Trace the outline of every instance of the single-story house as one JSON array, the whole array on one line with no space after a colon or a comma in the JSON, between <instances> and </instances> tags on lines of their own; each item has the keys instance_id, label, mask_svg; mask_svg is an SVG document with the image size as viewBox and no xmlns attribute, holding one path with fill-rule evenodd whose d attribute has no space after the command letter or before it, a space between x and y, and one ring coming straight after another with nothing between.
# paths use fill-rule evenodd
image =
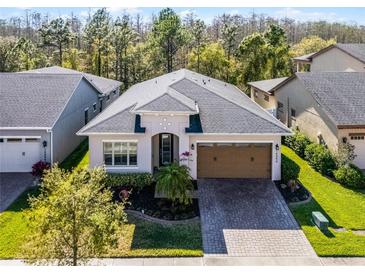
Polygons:
<instances>
[{"instance_id":1,"label":"single-story house","mask_svg":"<svg viewBox=\"0 0 365 274\"><path fill-rule=\"evenodd\" d=\"M80 130L77 135L89 137L90 167L105 165L108 172L152 172L175 161L188 165L193 178L265 178L276 180L281 179L281 136L292 134L289 129L248 97L240 90L232 85L185 69L181 69L140 83L131 87L103 112Z\"/></svg>"},{"instance_id":2,"label":"single-story house","mask_svg":"<svg viewBox=\"0 0 365 274\"><path fill-rule=\"evenodd\" d=\"M52 163L60 162L70 154L84 138L75 133L102 110L101 102L106 96L110 96L110 102L119 96L119 82L99 77L86 76L80 72L64 73L62 71L46 72L39 70L35 72L19 73L0 73L0 172L30 172L33 164L41 160Z\"/></svg>"},{"instance_id":3,"label":"single-story house","mask_svg":"<svg viewBox=\"0 0 365 274\"><path fill-rule=\"evenodd\" d=\"M356 157L354 163L362 169L365 169L365 72L309 72L307 73L297 73L290 78L278 80L281 83L272 88L273 80L267 80L267 86L272 87L266 90L270 96L270 99L274 106L276 103L276 114L277 118L289 127L297 128L304 133L314 141L320 143L327 145L332 151L336 151L340 142L348 142L354 145ZM252 89L256 89L259 83L261 87L264 81L250 83ZM255 97L251 98L256 101Z\"/></svg>"},{"instance_id":4,"label":"single-story house","mask_svg":"<svg viewBox=\"0 0 365 274\"><path fill-rule=\"evenodd\" d=\"M365 72L365 44L345 44L339 43L327 47L317 52L316 52L293 58L293 60L297 67L297 71L300 72L304 67L309 66L309 70L312 72L323 71L348 71Z\"/></svg>"}]
</instances>

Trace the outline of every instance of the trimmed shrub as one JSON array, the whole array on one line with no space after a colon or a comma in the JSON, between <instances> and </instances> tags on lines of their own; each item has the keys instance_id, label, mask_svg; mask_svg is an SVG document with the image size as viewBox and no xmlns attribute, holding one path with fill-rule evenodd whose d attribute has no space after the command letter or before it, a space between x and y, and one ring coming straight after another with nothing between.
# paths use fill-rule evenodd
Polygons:
<instances>
[{"instance_id":1,"label":"trimmed shrub","mask_svg":"<svg viewBox=\"0 0 365 274\"><path fill-rule=\"evenodd\" d=\"M283 182L287 183L288 181L294 179L295 181L298 177L300 169L298 165L293 161L284 155L282 155L281 168L281 173L282 173L281 177Z\"/></svg>"},{"instance_id":2,"label":"trimmed shrub","mask_svg":"<svg viewBox=\"0 0 365 274\"><path fill-rule=\"evenodd\" d=\"M285 139L285 144L292 149L293 149L296 154L303 158L304 158L305 154L305 149L309 144L310 146L311 142L309 138L302 133L301 133L298 131L294 131L294 134L291 136L286 136Z\"/></svg>"},{"instance_id":3,"label":"trimmed shrub","mask_svg":"<svg viewBox=\"0 0 365 274\"><path fill-rule=\"evenodd\" d=\"M318 144L311 144L306 147L305 152L305 159L307 160L311 167L312 167L317 171L325 175L332 176L333 172L333 171L336 167L336 164L334 159L331 153L327 148L322 145Z\"/></svg>"},{"instance_id":4,"label":"trimmed shrub","mask_svg":"<svg viewBox=\"0 0 365 274\"><path fill-rule=\"evenodd\" d=\"M362 188L365 187L365 177L360 169L356 166L351 164L352 165L342 166L337 170L333 172L336 180L341 184L350 187L358 188Z\"/></svg>"},{"instance_id":5,"label":"trimmed shrub","mask_svg":"<svg viewBox=\"0 0 365 274\"><path fill-rule=\"evenodd\" d=\"M108 174L106 181L106 185L110 187L123 186L130 187L137 190L138 191L147 186L152 184L153 180L152 174L148 173L126 173L122 174Z\"/></svg>"},{"instance_id":6,"label":"trimmed shrub","mask_svg":"<svg viewBox=\"0 0 365 274\"><path fill-rule=\"evenodd\" d=\"M45 171L50 169L51 167L50 163L48 163L43 161L39 161L33 165L32 168L32 175L36 177L42 177Z\"/></svg>"}]
</instances>

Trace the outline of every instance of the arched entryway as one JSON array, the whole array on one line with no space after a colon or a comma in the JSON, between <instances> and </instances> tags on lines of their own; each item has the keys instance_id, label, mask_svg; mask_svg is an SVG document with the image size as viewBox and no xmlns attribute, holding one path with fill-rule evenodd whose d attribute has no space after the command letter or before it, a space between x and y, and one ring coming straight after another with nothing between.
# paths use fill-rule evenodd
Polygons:
<instances>
[{"instance_id":1,"label":"arched entryway","mask_svg":"<svg viewBox=\"0 0 365 274\"><path fill-rule=\"evenodd\" d=\"M165 166L170 164L173 162L179 162L179 137L174 134L165 132L167 133L160 133L153 136L152 137L152 170L154 171L158 170L161 166Z\"/></svg>"}]
</instances>

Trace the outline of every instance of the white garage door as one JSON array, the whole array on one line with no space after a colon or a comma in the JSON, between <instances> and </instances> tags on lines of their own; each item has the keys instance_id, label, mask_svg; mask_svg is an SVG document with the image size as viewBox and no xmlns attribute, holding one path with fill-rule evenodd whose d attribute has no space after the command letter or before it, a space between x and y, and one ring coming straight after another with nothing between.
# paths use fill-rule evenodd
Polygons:
<instances>
[{"instance_id":1,"label":"white garage door","mask_svg":"<svg viewBox=\"0 0 365 274\"><path fill-rule=\"evenodd\" d=\"M356 164L359 168L364 169L365 169L365 133L361 134L350 134L350 143L354 145L355 147L355 151L353 152L357 155L353 162L354 162L355 166Z\"/></svg>"},{"instance_id":2,"label":"white garage door","mask_svg":"<svg viewBox=\"0 0 365 274\"><path fill-rule=\"evenodd\" d=\"M32 169L32 165L40 160L41 160L41 145L40 138L26 138L18 137L6 138L0 137L0 172L30 172Z\"/></svg>"}]
</instances>

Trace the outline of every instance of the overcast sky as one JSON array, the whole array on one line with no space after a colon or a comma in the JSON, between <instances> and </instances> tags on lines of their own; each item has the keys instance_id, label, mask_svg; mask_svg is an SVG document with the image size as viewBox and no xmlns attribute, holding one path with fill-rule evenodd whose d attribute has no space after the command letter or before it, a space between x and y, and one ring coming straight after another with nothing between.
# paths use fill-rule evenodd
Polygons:
<instances>
[{"instance_id":1,"label":"overcast sky","mask_svg":"<svg viewBox=\"0 0 365 274\"><path fill-rule=\"evenodd\" d=\"M365 25L365 8L240 8L190 8L192 9L186 8L173 8L178 14L183 15L189 12L195 12L199 18L203 19L206 23L210 23L214 16L224 13L248 15L254 11L259 14L262 13L276 18L289 17L301 21L310 20L308 21L326 20L330 22L334 22L355 23ZM82 17L86 18L90 10L93 11L97 8L88 8L84 7L80 8L57 8L53 7L49 8L30 8L0 8L0 18L7 19L13 16L23 16L26 9L43 13L48 13L51 17L68 16L73 13ZM157 14L162 8L118 8L114 7L108 9L113 17L119 16L125 12L132 15L141 14L146 20L150 19L152 14Z\"/></svg>"}]
</instances>

